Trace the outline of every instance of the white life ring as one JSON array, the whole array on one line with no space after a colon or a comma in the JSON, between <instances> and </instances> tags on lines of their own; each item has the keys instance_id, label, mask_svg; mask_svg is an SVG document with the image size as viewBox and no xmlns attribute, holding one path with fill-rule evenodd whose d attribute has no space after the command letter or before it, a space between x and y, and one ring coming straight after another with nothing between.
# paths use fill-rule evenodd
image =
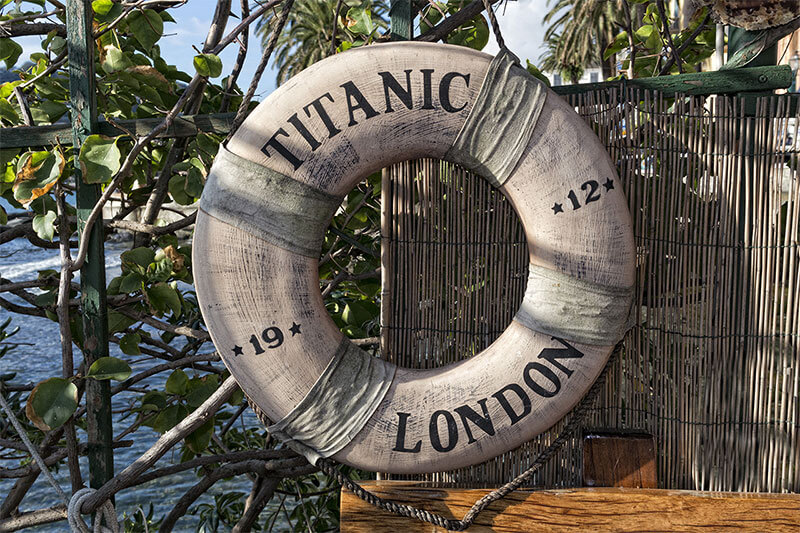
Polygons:
<instances>
[{"instance_id":1,"label":"white life ring","mask_svg":"<svg viewBox=\"0 0 800 533\"><path fill-rule=\"evenodd\" d=\"M201 200L193 244L193 263L197 294L208 329L223 360L246 393L275 424L270 431L313 461L324 456L364 470L404 473L441 471L479 463L516 447L551 427L578 402L599 374L614 346L624 333L632 300L635 250L629 211L616 171L597 137L568 104L517 66L505 54L496 58L462 47L416 43L396 43L351 50L316 63L275 91L252 112L214 162ZM525 298L517 317L490 347L470 359L429 371L400 368L368 355L346 341L322 305L317 268L322 234L341 199L365 176L393 163L420 157L447 159L477 171L500 188L513 204L526 231L532 272Z\"/></svg>"}]
</instances>

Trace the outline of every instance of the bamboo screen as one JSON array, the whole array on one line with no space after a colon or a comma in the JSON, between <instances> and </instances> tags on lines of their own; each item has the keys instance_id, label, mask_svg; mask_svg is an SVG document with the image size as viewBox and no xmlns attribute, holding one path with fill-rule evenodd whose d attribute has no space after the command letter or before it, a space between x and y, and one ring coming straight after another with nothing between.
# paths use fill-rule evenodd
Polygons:
<instances>
[{"instance_id":1,"label":"bamboo screen","mask_svg":"<svg viewBox=\"0 0 800 533\"><path fill-rule=\"evenodd\" d=\"M763 98L746 114L746 99L727 97L668 99L653 93L612 89L577 95L570 100L606 145L626 186L638 250L636 305L639 320L625 339L624 352L611 369L607 385L586 428L645 430L657 438L659 484L665 488L705 490L800 492L800 364L800 248L800 184L798 180L797 117L789 112L789 99ZM382 337L384 356L405 367L432 367L474 355L493 341L508 324L522 298L527 265L520 225L509 204L482 179L444 162L420 160L398 164L384 172L382 243L384 286ZM418 477L433 481L498 485L523 470L560 429L560 425L531 442L488 463L466 469ZM581 438L575 438L536 476L535 486L581 486Z\"/></svg>"}]
</instances>

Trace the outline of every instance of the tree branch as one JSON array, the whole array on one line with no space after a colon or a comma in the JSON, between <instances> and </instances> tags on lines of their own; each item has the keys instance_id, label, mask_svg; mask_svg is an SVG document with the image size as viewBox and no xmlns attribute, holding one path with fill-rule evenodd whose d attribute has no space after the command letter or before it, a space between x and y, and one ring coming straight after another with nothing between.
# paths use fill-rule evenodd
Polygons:
<instances>
[{"instance_id":1,"label":"tree branch","mask_svg":"<svg viewBox=\"0 0 800 533\"><path fill-rule=\"evenodd\" d=\"M415 38L416 41L431 42L435 42L445 39L449 33L484 11L484 5L482 0L475 0L456 13L448 17L425 33ZM490 0L491 5L496 3L500 0Z\"/></svg>"},{"instance_id":2,"label":"tree branch","mask_svg":"<svg viewBox=\"0 0 800 533\"><path fill-rule=\"evenodd\" d=\"M209 417L213 415L238 387L233 377L229 377L220 386L202 405L174 427L162 435L151 448L130 465L105 484L84 502L81 510L84 515L93 512L101 505L129 483L140 476L177 443L203 424Z\"/></svg>"}]
</instances>

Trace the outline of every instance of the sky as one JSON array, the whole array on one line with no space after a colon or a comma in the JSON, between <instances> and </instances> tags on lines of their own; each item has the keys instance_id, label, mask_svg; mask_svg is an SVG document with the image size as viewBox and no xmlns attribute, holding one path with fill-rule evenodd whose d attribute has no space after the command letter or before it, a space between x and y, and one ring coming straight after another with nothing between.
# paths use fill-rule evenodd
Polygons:
<instances>
[{"instance_id":1,"label":"sky","mask_svg":"<svg viewBox=\"0 0 800 533\"><path fill-rule=\"evenodd\" d=\"M159 42L162 55L168 63L173 64L183 71L193 73L192 59L196 53L192 47L201 48L206 36L216 4L216 0L190 0L185 5L170 11L177 23L165 23L164 35ZM508 46L518 57L536 62L543 51L542 47L544 30L542 19L547 10L547 0L511 0L499 7L497 13L503 36ZM239 79L239 84L244 90L249 85L260 58L260 49L251 48ZM256 100L261 100L275 89L275 71L270 63L270 69L265 72L256 94ZM223 76L228 74L234 63L238 50L236 43L231 43L221 55L224 67ZM16 40L24 47L24 52L20 59L24 61L32 51L41 51L38 37L29 37ZM484 51L493 54L498 52L493 36ZM228 25L228 31L238 24L239 19L231 18ZM255 40L251 35L251 43Z\"/></svg>"}]
</instances>

